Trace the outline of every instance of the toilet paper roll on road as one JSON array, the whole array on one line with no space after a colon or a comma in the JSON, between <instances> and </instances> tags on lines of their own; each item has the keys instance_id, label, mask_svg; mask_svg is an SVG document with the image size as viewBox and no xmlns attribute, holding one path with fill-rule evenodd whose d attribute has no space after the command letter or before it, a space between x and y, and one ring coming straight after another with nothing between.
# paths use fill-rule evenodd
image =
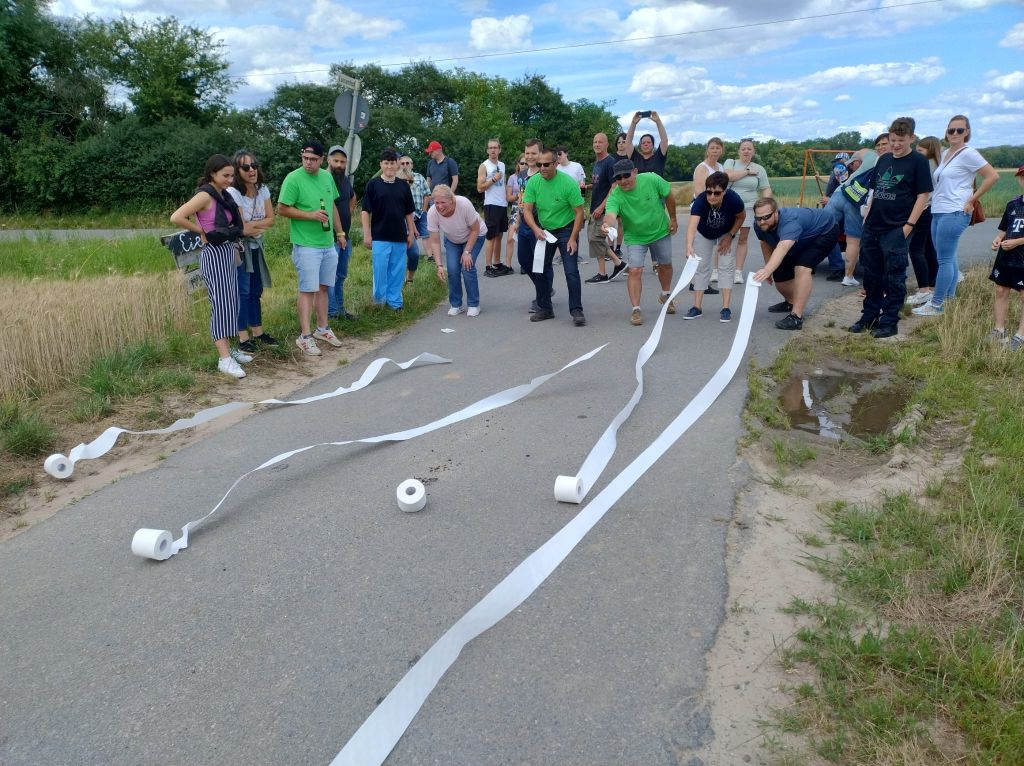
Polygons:
<instances>
[{"instance_id":1,"label":"toilet paper roll on road","mask_svg":"<svg viewBox=\"0 0 1024 766\"><path fill-rule=\"evenodd\" d=\"M138 556L159 561L163 561L172 555L173 538L170 532L165 530L142 528L135 533L131 546L132 553Z\"/></svg>"},{"instance_id":2,"label":"toilet paper roll on road","mask_svg":"<svg viewBox=\"0 0 1024 766\"><path fill-rule=\"evenodd\" d=\"M44 462L44 470L53 477L59 479L65 479L70 477L73 472L73 464L67 456L58 453L50 455Z\"/></svg>"},{"instance_id":3,"label":"toilet paper roll on road","mask_svg":"<svg viewBox=\"0 0 1024 766\"><path fill-rule=\"evenodd\" d=\"M557 501L577 504L581 502L585 494L582 480L577 476L570 476L558 475L554 487L554 496Z\"/></svg>"},{"instance_id":4,"label":"toilet paper roll on road","mask_svg":"<svg viewBox=\"0 0 1024 766\"><path fill-rule=\"evenodd\" d=\"M426 500L426 495L424 485L419 481L415 479L407 479L400 484L397 489L397 500L399 508L403 511L408 513L421 511L425 506Z\"/></svg>"}]
</instances>

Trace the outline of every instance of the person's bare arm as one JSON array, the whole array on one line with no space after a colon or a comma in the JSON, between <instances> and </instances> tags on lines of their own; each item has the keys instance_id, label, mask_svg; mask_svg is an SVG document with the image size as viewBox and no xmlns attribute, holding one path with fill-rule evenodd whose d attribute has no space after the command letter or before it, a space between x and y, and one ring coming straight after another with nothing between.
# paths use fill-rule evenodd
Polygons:
<instances>
[{"instance_id":1,"label":"person's bare arm","mask_svg":"<svg viewBox=\"0 0 1024 766\"><path fill-rule=\"evenodd\" d=\"M770 278L781 263L785 256L795 243L793 240L782 240L772 251L766 242L761 241L762 251L766 261L765 266L758 270L753 276L754 280L758 282L763 282Z\"/></svg>"},{"instance_id":2,"label":"person's bare arm","mask_svg":"<svg viewBox=\"0 0 1024 766\"><path fill-rule=\"evenodd\" d=\"M369 212L364 209L360 214L363 233L363 244L368 248L372 248L371 229L371 216Z\"/></svg>"},{"instance_id":3,"label":"person's bare arm","mask_svg":"<svg viewBox=\"0 0 1024 766\"><path fill-rule=\"evenodd\" d=\"M669 220L669 230L672 235L676 234L678 230L678 225L676 207L676 202L673 194L670 192L665 199L665 205Z\"/></svg>"},{"instance_id":4,"label":"person's bare arm","mask_svg":"<svg viewBox=\"0 0 1024 766\"><path fill-rule=\"evenodd\" d=\"M481 163L478 168L477 176L476 189L479 193L484 193L491 185L492 176L487 173L486 170L485 163Z\"/></svg>"},{"instance_id":5,"label":"person's bare arm","mask_svg":"<svg viewBox=\"0 0 1024 766\"><path fill-rule=\"evenodd\" d=\"M575 254L578 249L578 236L584 221L583 205L582 204L574 208L574 217L573 228L567 244L567 248L570 253Z\"/></svg>"},{"instance_id":6,"label":"person's bare arm","mask_svg":"<svg viewBox=\"0 0 1024 766\"><path fill-rule=\"evenodd\" d=\"M633 142L636 127L641 118L638 110L634 114L627 132L626 141L628 150L632 153L634 147Z\"/></svg>"},{"instance_id":7,"label":"person's bare arm","mask_svg":"<svg viewBox=\"0 0 1024 766\"><path fill-rule=\"evenodd\" d=\"M452 177L451 189L454 195L456 191L458 186L459 176L454 174Z\"/></svg>"},{"instance_id":8,"label":"person's bare arm","mask_svg":"<svg viewBox=\"0 0 1024 766\"><path fill-rule=\"evenodd\" d=\"M659 144L659 149L663 156L667 156L669 144L667 132L657 111L652 111L651 118L655 123L658 129L660 143Z\"/></svg>"},{"instance_id":9,"label":"person's bare arm","mask_svg":"<svg viewBox=\"0 0 1024 766\"><path fill-rule=\"evenodd\" d=\"M972 211L974 202L980 199L999 179L999 174L990 164L986 163L986 165L980 169L979 173L983 179L982 183L973 193L964 206L964 212L970 214Z\"/></svg>"},{"instance_id":10,"label":"person's bare arm","mask_svg":"<svg viewBox=\"0 0 1024 766\"><path fill-rule=\"evenodd\" d=\"M521 213L523 218L538 240L544 239L544 233L542 228L538 225L533 213L533 203L524 201L521 206Z\"/></svg>"},{"instance_id":11,"label":"person's bare arm","mask_svg":"<svg viewBox=\"0 0 1024 766\"><path fill-rule=\"evenodd\" d=\"M192 198L177 209L170 217L172 223L179 227L200 235L201 241L206 242L205 232L193 218L198 212L209 208L212 203L212 198L206 191L199 191Z\"/></svg>"}]
</instances>

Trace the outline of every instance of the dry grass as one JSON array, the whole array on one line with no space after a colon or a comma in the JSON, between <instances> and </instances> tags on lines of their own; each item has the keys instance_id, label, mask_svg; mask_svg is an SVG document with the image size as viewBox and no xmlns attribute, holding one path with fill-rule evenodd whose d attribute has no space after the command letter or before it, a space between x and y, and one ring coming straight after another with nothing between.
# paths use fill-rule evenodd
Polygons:
<instances>
[{"instance_id":1,"label":"dry grass","mask_svg":"<svg viewBox=\"0 0 1024 766\"><path fill-rule=\"evenodd\" d=\"M22 394L29 389L38 392L52 391L66 384L70 378L84 370L92 360L149 336L163 335L168 328L183 329L190 324L190 300L184 288L181 274L175 272L161 275L117 276L77 281L0 280L0 302L10 320L5 327L5 340L0 349L0 400Z\"/></svg>"}]
</instances>

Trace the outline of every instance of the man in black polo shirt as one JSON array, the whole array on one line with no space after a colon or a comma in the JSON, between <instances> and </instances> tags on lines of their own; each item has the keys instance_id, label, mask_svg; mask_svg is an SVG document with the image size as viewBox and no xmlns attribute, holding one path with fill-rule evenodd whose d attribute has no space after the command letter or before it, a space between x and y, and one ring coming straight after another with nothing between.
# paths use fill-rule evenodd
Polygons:
<instances>
[{"instance_id":1,"label":"man in black polo shirt","mask_svg":"<svg viewBox=\"0 0 1024 766\"><path fill-rule=\"evenodd\" d=\"M608 154L608 137L603 133L597 133L592 141L595 158L592 170L592 196L590 206L590 221L588 225L588 245L590 257L596 258L598 273L585 281L589 283L599 283L611 281L626 268L625 262L620 259L609 244L606 236L601 229L604 216L606 199L613 185L613 167L618 157ZM610 278L606 273L605 258L612 258L613 270Z\"/></svg>"}]
</instances>

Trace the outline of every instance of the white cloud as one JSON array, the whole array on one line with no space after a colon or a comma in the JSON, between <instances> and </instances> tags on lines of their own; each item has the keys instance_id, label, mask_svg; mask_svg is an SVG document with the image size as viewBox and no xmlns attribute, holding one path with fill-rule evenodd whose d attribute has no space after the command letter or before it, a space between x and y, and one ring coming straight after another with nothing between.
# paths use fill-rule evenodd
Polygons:
<instances>
[{"instance_id":1,"label":"white cloud","mask_svg":"<svg viewBox=\"0 0 1024 766\"><path fill-rule=\"evenodd\" d=\"M999 45L1003 47L1007 47L1024 49L1024 21L1013 26L1007 33L1004 38L1000 41Z\"/></svg>"},{"instance_id":2,"label":"white cloud","mask_svg":"<svg viewBox=\"0 0 1024 766\"><path fill-rule=\"evenodd\" d=\"M851 96L847 94L840 94L835 97L833 101L840 102L846 102L852 100Z\"/></svg>"},{"instance_id":3,"label":"white cloud","mask_svg":"<svg viewBox=\"0 0 1024 766\"><path fill-rule=\"evenodd\" d=\"M1016 92L1020 91L1024 93L1024 71L1017 71L998 76L993 76L990 81L991 86L1003 91Z\"/></svg>"},{"instance_id":4,"label":"white cloud","mask_svg":"<svg viewBox=\"0 0 1024 766\"><path fill-rule=\"evenodd\" d=\"M511 50L530 47L530 36L533 30L532 22L528 15L521 14L500 19L492 17L483 17L473 19L470 24L469 39L470 46L476 51L488 51Z\"/></svg>"},{"instance_id":5,"label":"white cloud","mask_svg":"<svg viewBox=\"0 0 1024 766\"><path fill-rule=\"evenodd\" d=\"M332 3L328 0L314 0L312 8L305 18L305 30L311 35L319 36L332 33L348 36L354 35L367 39L383 39L403 30L406 23L388 16L372 17L366 16L344 5Z\"/></svg>"}]
</instances>

